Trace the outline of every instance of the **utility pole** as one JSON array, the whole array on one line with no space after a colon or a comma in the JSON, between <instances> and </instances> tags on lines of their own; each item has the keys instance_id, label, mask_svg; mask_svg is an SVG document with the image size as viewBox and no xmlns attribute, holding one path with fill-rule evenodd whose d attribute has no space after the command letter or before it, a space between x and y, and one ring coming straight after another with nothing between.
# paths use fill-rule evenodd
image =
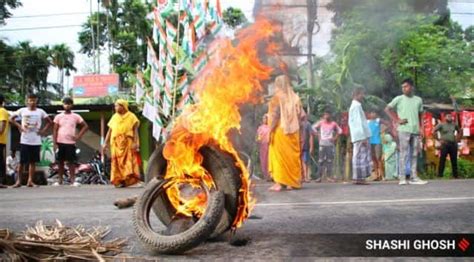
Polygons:
<instances>
[{"instance_id":1,"label":"utility pole","mask_svg":"<svg viewBox=\"0 0 474 262\"><path fill-rule=\"evenodd\" d=\"M307 0L307 48L308 52L307 57L308 68L307 77L307 84L308 88L314 88L314 82L313 61L313 37L315 25L317 25L319 32L319 24L317 24L317 16L318 0Z\"/></svg>"},{"instance_id":2,"label":"utility pole","mask_svg":"<svg viewBox=\"0 0 474 262\"><path fill-rule=\"evenodd\" d=\"M93 54L93 64L94 74L97 72L96 67L96 58L95 41L94 29L93 18L93 5L92 1L94 0L90 0L90 15L89 17L90 21L91 35Z\"/></svg>"},{"instance_id":3,"label":"utility pole","mask_svg":"<svg viewBox=\"0 0 474 262\"><path fill-rule=\"evenodd\" d=\"M100 0L97 0L97 73L100 74Z\"/></svg>"}]
</instances>

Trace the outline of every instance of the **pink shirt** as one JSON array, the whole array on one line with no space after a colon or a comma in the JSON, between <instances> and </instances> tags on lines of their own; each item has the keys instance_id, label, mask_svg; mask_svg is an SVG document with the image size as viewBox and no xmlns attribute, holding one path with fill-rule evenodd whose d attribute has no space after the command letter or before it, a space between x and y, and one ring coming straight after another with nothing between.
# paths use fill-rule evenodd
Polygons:
<instances>
[{"instance_id":1,"label":"pink shirt","mask_svg":"<svg viewBox=\"0 0 474 262\"><path fill-rule=\"evenodd\" d=\"M318 132L320 135L320 144L325 146L333 144L332 140L334 136L334 133L341 134L343 130L339 127L337 123L333 121L329 122L322 120L312 126L314 132ZM319 128L319 133L318 131Z\"/></svg>"},{"instance_id":2,"label":"pink shirt","mask_svg":"<svg viewBox=\"0 0 474 262\"><path fill-rule=\"evenodd\" d=\"M80 124L84 122L83 118L79 115L75 113L66 114L64 113L59 113L54 119L54 123L58 125L59 125L58 133L57 138L57 143L66 144L75 144L74 136L76 135L76 128L77 124Z\"/></svg>"}]
</instances>

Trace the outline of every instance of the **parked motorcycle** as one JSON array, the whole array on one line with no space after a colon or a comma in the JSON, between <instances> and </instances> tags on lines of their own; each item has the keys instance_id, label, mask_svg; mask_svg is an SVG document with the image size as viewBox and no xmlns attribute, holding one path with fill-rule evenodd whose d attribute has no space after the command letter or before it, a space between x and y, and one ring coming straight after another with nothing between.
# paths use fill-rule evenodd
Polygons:
<instances>
[{"instance_id":1,"label":"parked motorcycle","mask_svg":"<svg viewBox=\"0 0 474 262\"><path fill-rule=\"evenodd\" d=\"M106 159L104 164L101 159L101 155L99 151L96 152L92 159L85 163L76 163L75 174L75 181L73 182L78 182L82 184L109 184L109 172L107 172L111 169L106 167L110 165L110 161ZM50 165L48 180L48 184L53 184L58 180L59 174L59 164L57 158L56 161ZM69 176L70 172L67 164L64 167L64 172L63 181L66 183L71 183ZM76 154L80 153L80 149L76 149Z\"/></svg>"}]
</instances>

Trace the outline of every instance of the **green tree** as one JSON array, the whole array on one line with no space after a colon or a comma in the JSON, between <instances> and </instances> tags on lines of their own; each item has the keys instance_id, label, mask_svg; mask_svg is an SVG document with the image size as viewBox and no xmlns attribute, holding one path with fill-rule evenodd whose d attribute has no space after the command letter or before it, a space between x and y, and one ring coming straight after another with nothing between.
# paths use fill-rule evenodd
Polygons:
<instances>
[{"instance_id":1,"label":"green tree","mask_svg":"<svg viewBox=\"0 0 474 262\"><path fill-rule=\"evenodd\" d=\"M37 92L46 90L47 84L47 76L49 72L49 66L51 65L49 51L49 46L37 47L33 47L29 41L19 42L15 49L16 64L15 73L19 80L20 94L25 94L28 92Z\"/></svg>"},{"instance_id":2,"label":"green tree","mask_svg":"<svg viewBox=\"0 0 474 262\"><path fill-rule=\"evenodd\" d=\"M82 29L79 33L78 37L78 41L81 45L80 52L85 54L91 56L95 55L97 44L98 42L98 47L104 49L106 45L108 40L107 31L107 21L106 14L102 13L98 13L96 12L87 18L87 21L83 24ZM99 27L100 33L97 39L97 24L100 23Z\"/></svg>"},{"instance_id":3,"label":"green tree","mask_svg":"<svg viewBox=\"0 0 474 262\"><path fill-rule=\"evenodd\" d=\"M223 19L224 23L228 25L232 28L234 28L247 22L247 20L243 12L238 8L228 7L223 13Z\"/></svg>"},{"instance_id":4,"label":"green tree","mask_svg":"<svg viewBox=\"0 0 474 262\"><path fill-rule=\"evenodd\" d=\"M354 82L363 85L368 93L387 101L400 92L399 82L405 77L413 77L416 81L418 94L426 98L441 99L448 99L448 93L463 92L473 81L467 76L473 73L468 61L471 48L467 43L458 24L452 22L448 16L438 14L444 7L435 5L425 9L421 6L413 7L413 1L383 1L359 0L359 5L340 12L339 16L341 20L340 26L335 30L331 42L331 47L334 54L325 69L330 73L322 72L327 77L332 73L341 71L341 66L343 58L343 51L348 42L352 44L347 56L351 57L348 67ZM371 12L378 9L381 12Z\"/></svg>"},{"instance_id":5,"label":"green tree","mask_svg":"<svg viewBox=\"0 0 474 262\"><path fill-rule=\"evenodd\" d=\"M63 96L64 94L64 75L69 76L71 71L76 71L76 68L74 66L74 53L67 45L63 44L54 45L51 49L52 65L59 69L59 82L61 89L60 95Z\"/></svg>"},{"instance_id":6,"label":"green tree","mask_svg":"<svg viewBox=\"0 0 474 262\"><path fill-rule=\"evenodd\" d=\"M5 19L6 19L12 16L10 9L14 9L19 7L23 5L22 4L21 1L17 0L1 0L0 3L0 25L4 25L5 23Z\"/></svg>"},{"instance_id":7,"label":"green tree","mask_svg":"<svg viewBox=\"0 0 474 262\"><path fill-rule=\"evenodd\" d=\"M470 26L466 28L464 32L465 39L470 42L473 42L474 40L474 26Z\"/></svg>"},{"instance_id":8,"label":"green tree","mask_svg":"<svg viewBox=\"0 0 474 262\"><path fill-rule=\"evenodd\" d=\"M5 42L0 40L0 86L3 92L10 92L14 88L14 84L17 79L15 72L16 65L15 52L15 48L6 44Z\"/></svg>"},{"instance_id":9,"label":"green tree","mask_svg":"<svg viewBox=\"0 0 474 262\"><path fill-rule=\"evenodd\" d=\"M448 37L449 32L449 28L444 27L431 24L425 24L408 33L406 40L400 41L394 49L385 51L383 55L383 67L392 69L399 83L403 76L410 76L414 78L420 92L423 97L439 100L447 100L450 94L457 95L465 94L473 86L471 62L472 47L462 40L462 33Z\"/></svg>"},{"instance_id":10,"label":"green tree","mask_svg":"<svg viewBox=\"0 0 474 262\"><path fill-rule=\"evenodd\" d=\"M122 1L112 0L105 3L106 8L105 12L97 13L92 14L83 25L83 29L79 34L79 42L81 45L81 52L89 56L93 56L95 51L92 42L92 33L97 38L97 24L100 23L99 28L99 37L96 41L101 51L109 50L109 62L113 71L119 74L122 86L129 87L130 76L136 72L136 67L145 67L146 57L146 39L152 36L152 28L151 21L145 18L151 10L151 4L145 3L139 0L126 0Z\"/></svg>"}]
</instances>

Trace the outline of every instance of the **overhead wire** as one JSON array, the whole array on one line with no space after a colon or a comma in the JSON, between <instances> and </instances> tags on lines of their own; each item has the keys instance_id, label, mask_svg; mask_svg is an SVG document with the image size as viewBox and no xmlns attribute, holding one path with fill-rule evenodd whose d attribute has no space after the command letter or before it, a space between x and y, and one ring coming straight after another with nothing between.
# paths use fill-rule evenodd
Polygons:
<instances>
[{"instance_id":1,"label":"overhead wire","mask_svg":"<svg viewBox=\"0 0 474 262\"><path fill-rule=\"evenodd\" d=\"M89 14L89 12L72 12L68 13L60 13L44 14L32 15L14 16L13 16L7 19L10 19L8 20L15 19L31 18L44 17L63 16L76 15Z\"/></svg>"},{"instance_id":2,"label":"overhead wire","mask_svg":"<svg viewBox=\"0 0 474 262\"><path fill-rule=\"evenodd\" d=\"M80 25L61 25L51 26L33 27L16 28L8 29L1 29L0 32L6 32L19 31L34 30L53 29L60 28L79 27L83 26L82 24Z\"/></svg>"}]
</instances>

